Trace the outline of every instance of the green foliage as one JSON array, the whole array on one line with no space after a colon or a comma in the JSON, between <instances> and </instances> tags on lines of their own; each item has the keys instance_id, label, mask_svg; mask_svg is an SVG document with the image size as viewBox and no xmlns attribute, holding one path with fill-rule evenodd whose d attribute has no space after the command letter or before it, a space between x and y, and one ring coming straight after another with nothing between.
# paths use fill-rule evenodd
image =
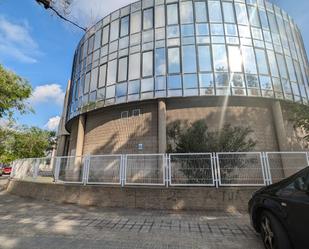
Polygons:
<instances>
[{"instance_id":1,"label":"green foliage","mask_svg":"<svg viewBox=\"0 0 309 249\"><path fill-rule=\"evenodd\" d=\"M7 70L0 64L0 118L7 116L12 116L13 110L17 110L22 113L24 113L30 110L27 106L24 101L31 96L32 89L28 82L18 76L14 73Z\"/></svg>"},{"instance_id":2,"label":"green foliage","mask_svg":"<svg viewBox=\"0 0 309 249\"><path fill-rule=\"evenodd\" d=\"M305 141L309 142L309 106L303 104L285 101L281 102L284 108L287 112L289 120L294 123L294 127L302 129L306 134L303 138Z\"/></svg>"},{"instance_id":3,"label":"green foliage","mask_svg":"<svg viewBox=\"0 0 309 249\"><path fill-rule=\"evenodd\" d=\"M205 120L199 120L190 125L186 123L182 123L178 121L170 124L167 129L168 143L168 153L181 153L214 152L232 152L251 151L257 143L250 138L247 137L254 131L247 127L233 127L227 123L220 131L211 131L209 130Z\"/></svg>"},{"instance_id":4,"label":"green foliage","mask_svg":"<svg viewBox=\"0 0 309 249\"><path fill-rule=\"evenodd\" d=\"M7 163L17 159L24 158L28 158L43 157L49 152L50 152L55 144L55 132L48 131L44 130L34 127L28 128L24 127L17 129L11 127L6 128L0 128L0 162Z\"/></svg>"},{"instance_id":5,"label":"green foliage","mask_svg":"<svg viewBox=\"0 0 309 249\"><path fill-rule=\"evenodd\" d=\"M209 130L205 120L199 120L190 125L177 121L170 124L167 129L168 145L168 153L187 153L238 152L245 152L252 151L257 143L249 137L253 131L247 127L233 127L227 123L220 131L211 131ZM187 183L192 183L207 184L212 183L211 160L202 155L195 155L191 158L190 155L186 155L184 159L182 156L175 156L175 163L180 166L180 170L187 178ZM220 167L225 173L223 174L228 174L236 167L242 168L250 161L244 161L240 155L233 155L233 157L220 163Z\"/></svg>"}]
</instances>

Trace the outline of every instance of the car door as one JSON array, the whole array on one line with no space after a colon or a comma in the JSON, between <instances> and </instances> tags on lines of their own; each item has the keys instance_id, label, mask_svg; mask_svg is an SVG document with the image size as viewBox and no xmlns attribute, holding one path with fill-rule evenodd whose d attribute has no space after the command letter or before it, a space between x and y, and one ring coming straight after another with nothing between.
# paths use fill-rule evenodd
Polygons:
<instances>
[{"instance_id":1,"label":"car door","mask_svg":"<svg viewBox=\"0 0 309 249\"><path fill-rule=\"evenodd\" d=\"M300 174L295 177L291 182L278 193L280 197L282 209L284 210L287 228L290 235L294 243L296 249L308 249L309 247L309 189L309 168Z\"/></svg>"}]
</instances>

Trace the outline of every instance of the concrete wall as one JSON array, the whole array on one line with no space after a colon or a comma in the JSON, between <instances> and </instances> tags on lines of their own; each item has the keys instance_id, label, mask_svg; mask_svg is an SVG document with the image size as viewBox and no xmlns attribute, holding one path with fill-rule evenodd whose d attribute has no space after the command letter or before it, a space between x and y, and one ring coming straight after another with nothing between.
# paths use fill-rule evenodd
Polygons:
<instances>
[{"instance_id":1,"label":"concrete wall","mask_svg":"<svg viewBox=\"0 0 309 249\"><path fill-rule=\"evenodd\" d=\"M55 184L37 183L17 181L11 180L8 186L7 191L12 194L20 196L52 201L60 203L68 203L92 206L106 207L129 208L156 209L185 210L202 210L231 211L247 211L247 204L252 194L258 188L250 187L237 188L233 187L218 188L220 189L212 188L186 187L186 188L128 187L124 188L108 186L89 186L67 185Z\"/></svg>"}]
</instances>

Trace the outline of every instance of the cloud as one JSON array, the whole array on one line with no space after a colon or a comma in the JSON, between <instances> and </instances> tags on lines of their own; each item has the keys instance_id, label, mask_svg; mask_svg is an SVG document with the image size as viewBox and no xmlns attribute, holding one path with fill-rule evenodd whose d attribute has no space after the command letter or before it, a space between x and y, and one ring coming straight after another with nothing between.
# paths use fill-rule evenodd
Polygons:
<instances>
[{"instance_id":1,"label":"cloud","mask_svg":"<svg viewBox=\"0 0 309 249\"><path fill-rule=\"evenodd\" d=\"M112 0L114 1L106 0L71 0L70 5L67 9L67 13L69 13L69 16L81 25L86 27L90 27L105 16L113 11L125 6L131 3L136 2L136 0ZM55 8L59 9L63 9L63 0L55 0L54 3Z\"/></svg>"},{"instance_id":2,"label":"cloud","mask_svg":"<svg viewBox=\"0 0 309 249\"><path fill-rule=\"evenodd\" d=\"M63 104L65 93L59 84L47 84L45 85L37 86L34 90L32 95L30 99L30 104L36 105L39 104L44 103L48 103L52 104L53 103L59 106L62 106Z\"/></svg>"},{"instance_id":3,"label":"cloud","mask_svg":"<svg viewBox=\"0 0 309 249\"><path fill-rule=\"evenodd\" d=\"M61 119L60 116L56 116L51 118L50 118L46 124L45 123L44 128L48 129L49 130L57 130L58 126L59 126L60 120Z\"/></svg>"},{"instance_id":4,"label":"cloud","mask_svg":"<svg viewBox=\"0 0 309 249\"><path fill-rule=\"evenodd\" d=\"M3 16L0 15L0 57L4 58L8 58L17 60L23 63L37 63L37 57L41 55L38 45L32 37L30 33L30 28L27 22L21 23L22 24L13 23Z\"/></svg>"}]
</instances>

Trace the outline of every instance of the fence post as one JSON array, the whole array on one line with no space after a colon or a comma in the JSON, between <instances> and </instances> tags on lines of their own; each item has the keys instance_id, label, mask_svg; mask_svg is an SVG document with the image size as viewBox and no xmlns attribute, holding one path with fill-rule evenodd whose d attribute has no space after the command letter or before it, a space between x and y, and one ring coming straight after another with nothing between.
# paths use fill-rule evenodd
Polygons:
<instances>
[{"instance_id":1,"label":"fence post","mask_svg":"<svg viewBox=\"0 0 309 249\"><path fill-rule=\"evenodd\" d=\"M265 152L261 152L261 164L263 177L264 183L267 186L269 183L269 179L268 175L267 164L265 156Z\"/></svg>"},{"instance_id":2,"label":"fence post","mask_svg":"<svg viewBox=\"0 0 309 249\"><path fill-rule=\"evenodd\" d=\"M307 166L309 166L309 152L306 152Z\"/></svg>"},{"instance_id":3,"label":"fence post","mask_svg":"<svg viewBox=\"0 0 309 249\"><path fill-rule=\"evenodd\" d=\"M164 178L165 182L165 186L168 187L169 187L169 178L170 180L169 171L170 163L169 156L170 155L166 154L164 156L164 164L165 180Z\"/></svg>"},{"instance_id":4,"label":"fence post","mask_svg":"<svg viewBox=\"0 0 309 249\"><path fill-rule=\"evenodd\" d=\"M218 157L217 153L212 153L212 158L211 158L213 166L214 176L215 187L218 188L219 188L219 176L220 178L218 163Z\"/></svg>"},{"instance_id":5,"label":"fence post","mask_svg":"<svg viewBox=\"0 0 309 249\"><path fill-rule=\"evenodd\" d=\"M56 184L59 180L60 168L61 159L60 157L56 157L56 162L55 169L54 178Z\"/></svg>"},{"instance_id":6,"label":"fence post","mask_svg":"<svg viewBox=\"0 0 309 249\"><path fill-rule=\"evenodd\" d=\"M38 176L39 167L40 159L35 159L34 169L33 176L34 181Z\"/></svg>"},{"instance_id":7,"label":"fence post","mask_svg":"<svg viewBox=\"0 0 309 249\"><path fill-rule=\"evenodd\" d=\"M125 186L126 176L126 167L127 161L126 159L127 155L121 155L120 173L120 177L121 187L124 187Z\"/></svg>"},{"instance_id":8,"label":"fence post","mask_svg":"<svg viewBox=\"0 0 309 249\"><path fill-rule=\"evenodd\" d=\"M271 185L272 183L272 179L270 167L268 153L266 152L264 152L265 169L267 175L268 181L268 185Z\"/></svg>"},{"instance_id":9,"label":"fence post","mask_svg":"<svg viewBox=\"0 0 309 249\"><path fill-rule=\"evenodd\" d=\"M82 183L84 186L87 185L89 175L90 165L90 161L91 157L90 155L86 155L84 158L84 164L82 178Z\"/></svg>"},{"instance_id":10,"label":"fence post","mask_svg":"<svg viewBox=\"0 0 309 249\"><path fill-rule=\"evenodd\" d=\"M10 179L13 179L14 177L15 172L16 168L16 161L17 160L13 161L11 165L13 166L11 166L12 168L10 176Z\"/></svg>"}]
</instances>

